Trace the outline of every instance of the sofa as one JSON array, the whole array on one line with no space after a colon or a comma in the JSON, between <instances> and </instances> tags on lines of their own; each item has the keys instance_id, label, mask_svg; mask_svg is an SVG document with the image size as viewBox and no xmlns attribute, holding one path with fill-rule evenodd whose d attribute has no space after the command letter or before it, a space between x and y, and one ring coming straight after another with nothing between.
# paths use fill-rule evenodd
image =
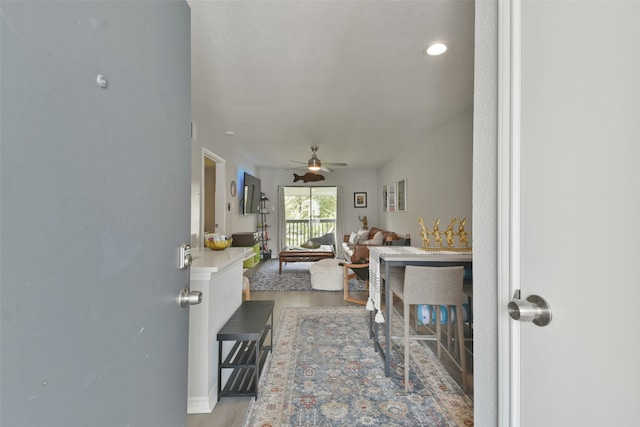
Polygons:
<instances>
[{"instance_id":1,"label":"sofa","mask_svg":"<svg viewBox=\"0 0 640 427\"><path fill-rule=\"evenodd\" d=\"M345 257L355 263L363 259L369 259L369 246L376 246L390 245L397 246L410 246L410 234L402 235L375 227L370 229L361 229L357 232L353 232L348 235L344 235L342 245L342 250Z\"/></svg>"}]
</instances>

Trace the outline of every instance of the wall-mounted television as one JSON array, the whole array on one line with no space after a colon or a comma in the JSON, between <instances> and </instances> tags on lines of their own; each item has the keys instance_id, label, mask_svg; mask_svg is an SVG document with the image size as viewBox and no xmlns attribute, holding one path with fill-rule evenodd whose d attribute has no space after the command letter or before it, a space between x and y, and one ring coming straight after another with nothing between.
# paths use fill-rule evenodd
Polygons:
<instances>
[{"instance_id":1,"label":"wall-mounted television","mask_svg":"<svg viewBox=\"0 0 640 427\"><path fill-rule=\"evenodd\" d=\"M244 174L243 192L242 199L243 214L248 215L248 214L259 213L261 194L261 180L246 172Z\"/></svg>"}]
</instances>

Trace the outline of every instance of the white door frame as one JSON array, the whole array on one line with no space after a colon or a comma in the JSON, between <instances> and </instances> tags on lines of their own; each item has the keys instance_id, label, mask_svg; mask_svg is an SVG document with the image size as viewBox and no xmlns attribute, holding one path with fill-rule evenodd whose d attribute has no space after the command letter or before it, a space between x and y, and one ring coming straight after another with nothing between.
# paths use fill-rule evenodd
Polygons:
<instances>
[{"instance_id":1,"label":"white door frame","mask_svg":"<svg viewBox=\"0 0 640 427\"><path fill-rule=\"evenodd\" d=\"M498 148L497 152L498 178L497 235L498 250L497 255L498 260L497 301L498 315L498 426L520 426L520 322L511 322L506 309L507 305L520 285L520 179L521 69L521 0L498 1Z\"/></svg>"},{"instance_id":2,"label":"white door frame","mask_svg":"<svg viewBox=\"0 0 640 427\"><path fill-rule=\"evenodd\" d=\"M205 205L205 157L216 163L216 198L215 209L216 231L222 230L226 230L226 223L225 206L227 205L226 194L226 161L222 158L202 146L200 161L201 172L200 175L200 187L202 190L200 193L200 218L199 233L200 237L199 241L201 245L204 240L204 227L205 219L204 215Z\"/></svg>"}]
</instances>

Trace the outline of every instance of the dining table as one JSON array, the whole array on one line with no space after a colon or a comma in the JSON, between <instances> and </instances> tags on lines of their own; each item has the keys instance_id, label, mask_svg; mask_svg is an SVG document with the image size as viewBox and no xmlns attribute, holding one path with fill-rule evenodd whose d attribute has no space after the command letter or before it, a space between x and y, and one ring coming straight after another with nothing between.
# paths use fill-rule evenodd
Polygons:
<instances>
[{"instance_id":1,"label":"dining table","mask_svg":"<svg viewBox=\"0 0 640 427\"><path fill-rule=\"evenodd\" d=\"M391 274L391 269L395 267L404 267L408 265L427 266L464 266L466 270L470 271L472 266L472 252L468 250L457 250L437 249L429 250L408 246L370 246L369 251L369 297L366 308L371 312L369 323L370 336L374 341L374 348L381 356L384 362L386 376L390 376L391 333L392 293L389 285ZM379 329L379 324L384 324L384 348L380 342ZM383 293L385 301L383 306L381 301Z\"/></svg>"}]
</instances>

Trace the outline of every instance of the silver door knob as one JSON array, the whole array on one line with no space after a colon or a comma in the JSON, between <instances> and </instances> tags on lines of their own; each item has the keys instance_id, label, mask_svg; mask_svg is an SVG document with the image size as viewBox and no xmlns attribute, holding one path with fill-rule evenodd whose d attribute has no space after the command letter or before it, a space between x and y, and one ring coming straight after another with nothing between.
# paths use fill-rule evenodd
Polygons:
<instances>
[{"instance_id":1,"label":"silver door knob","mask_svg":"<svg viewBox=\"0 0 640 427\"><path fill-rule=\"evenodd\" d=\"M515 298L508 303L508 310L509 314L512 319L527 322L532 322L538 326L547 326L550 322L552 317L550 307L544 299L536 295L531 295L525 300Z\"/></svg>"},{"instance_id":2,"label":"silver door knob","mask_svg":"<svg viewBox=\"0 0 640 427\"><path fill-rule=\"evenodd\" d=\"M181 290L181 291L178 297L178 302L181 308L182 308L188 305L196 305L201 303L203 297L201 291L196 291L190 292L189 288L185 288Z\"/></svg>"}]
</instances>

